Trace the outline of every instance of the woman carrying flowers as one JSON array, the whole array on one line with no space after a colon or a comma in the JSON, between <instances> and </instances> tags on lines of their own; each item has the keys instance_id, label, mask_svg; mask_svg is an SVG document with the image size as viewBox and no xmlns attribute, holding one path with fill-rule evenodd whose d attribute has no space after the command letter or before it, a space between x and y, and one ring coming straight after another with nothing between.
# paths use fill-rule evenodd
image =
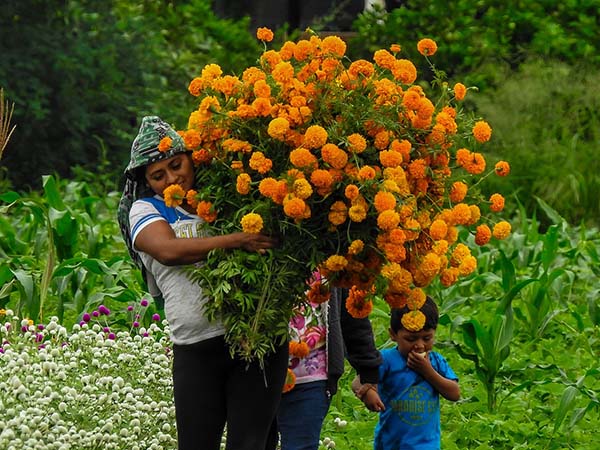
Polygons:
<instances>
[{"instance_id":1,"label":"woman carrying flowers","mask_svg":"<svg viewBox=\"0 0 600 450\"><path fill-rule=\"evenodd\" d=\"M192 191L195 183L194 161L181 136L159 117L145 117L132 146L130 162L125 171L127 181L119 207L119 224L132 258L139 264L153 296L164 296L166 318L169 322L174 355L173 380L179 450L201 449L219 450L225 424L227 427L227 450L253 450L265 448L285 379L288 357L288 344L280 345L260 362L248 362L232 356L224 340L225 327L218 321L208 321L203 312L204 305L211 301L188 275L188 266L200 264L212 249L242 249L248 252L262 252L275 246L276 240L262 234L241 232L214 236L207 235L203 223L210 215L210 208L196 202L191 194L185 203L184 195Z\"/></svg>"}]
</instances>

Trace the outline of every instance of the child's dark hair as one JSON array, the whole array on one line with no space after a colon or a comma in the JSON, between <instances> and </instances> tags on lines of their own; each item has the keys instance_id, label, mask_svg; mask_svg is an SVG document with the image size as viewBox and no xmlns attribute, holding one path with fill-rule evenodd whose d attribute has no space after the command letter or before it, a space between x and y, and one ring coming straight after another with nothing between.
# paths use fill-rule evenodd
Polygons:
<instances>
[{"instance_id":1,"label":"child's dark hair","mask_svg":"<svg viewBox=\"0 0 600 450\"><path fill-rule=\"evenodd\" d=\"M426 296L426 300L420 310L425 316L426 320L423 328L424 330L437 328L439 317L439 313L437 305L430 296ZM408 306L401 308L395 308L391 310L390 327L395 333L404 328L401 321L403 315L411 311Z\"/></svg>"}]
</instances>

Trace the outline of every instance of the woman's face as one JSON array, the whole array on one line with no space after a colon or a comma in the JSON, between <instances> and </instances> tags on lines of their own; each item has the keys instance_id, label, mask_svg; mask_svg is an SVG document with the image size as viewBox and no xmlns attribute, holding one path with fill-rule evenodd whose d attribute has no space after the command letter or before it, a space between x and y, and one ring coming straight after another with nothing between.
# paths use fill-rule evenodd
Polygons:
<instances>
[{"instance_id":1,"label":"woman's face","mask_svg":"<svg viewBox=\"0 0 600 450\"><path fill-rule=\"evenodd\" d=\"M149 164L146 168L145 173L146 180L153 192L162 196L164 189L171 185L176 184L180 185L186 192L194 186L195 179L194 168L190 153L180 153L170 158Z\"/></svg>"}]
</instances>

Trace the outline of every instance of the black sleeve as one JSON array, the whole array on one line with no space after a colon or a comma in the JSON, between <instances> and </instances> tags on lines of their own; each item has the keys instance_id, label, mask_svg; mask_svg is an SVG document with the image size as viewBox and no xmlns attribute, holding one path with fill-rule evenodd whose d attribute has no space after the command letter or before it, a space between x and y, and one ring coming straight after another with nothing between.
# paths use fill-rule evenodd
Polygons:
<instances>
[{"instance_id":1,"label":"black sleeve","mask_svg":"<svg viewBox=\"0 0 600 450\"><path fill-rule=\"evenodd\" d=\"M348 296L348 289L340 289L340 317L343 340L345 347L346 357L351 365L359 374L361 383L378 383L378 373L379 367L382 362L382 358L376 347L371 323L368 318L355 318L350 315L346 308L345 303Z\"/></svg>"}]
</instances>

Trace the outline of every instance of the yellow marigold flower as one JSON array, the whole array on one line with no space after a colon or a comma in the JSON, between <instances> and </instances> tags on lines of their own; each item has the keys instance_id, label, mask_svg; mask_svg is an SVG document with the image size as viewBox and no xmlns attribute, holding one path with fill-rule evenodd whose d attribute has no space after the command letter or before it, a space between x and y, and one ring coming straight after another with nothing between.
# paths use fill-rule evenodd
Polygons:
<instances>
[{"instance_id":1,"label":"yellow marigold flower","mask_svg":"<svg viewBox=\"0 0 600 450\"><path fill-rule=\"evenodd\" d=\"M466 257L471 255L470 249L465 245L459 242L456 246L452 252L450 261L451 265L455 267L459 265Z\"/></svg>"},{"instance_id":2,"label":"yellow marigold flower","mask_svg":"<svg viewBox=\"0 0 600 450\"><path fill-rule=\"evenodd\" d=\"M283 209L285 214L289 217L296 219L300 219L304 214L306 207L306 203L302 199L292 196L290 196L284 200L283 204L284 208Z\"/></svg>"},{"instance_id":3,"label":"yellow marigold flower","mask_svg":"<svg viewBox=\"0 0 600 450\"><path fill-rule=\"evenodd\" d=\"M172 184L163 190L163 198L167 207L177 207L182 204L185 197L185 192L181 186L177 184Z\"/></svg>"},{"instance_id":4,"label":"yellow marigold flower","mask_svg":"<svg viewBox=\"0 0 600 450\"><path fill-rule=\"evenodd\" d=\"M308 198L313 194L313 190L309 182L305 179L301 178L294 181L293 186L293 191L295 196L304 200Z\"/></svg>"},{"instance_id":5,"label":"yellow marigold flower","mask_svg":"<svg viewBox=\"0 0 600 450\"><path fill-rule=\"evenodd\" d=\"M478 121L474 126L472 131L475 138L478 142L482 143L487 142L491 138L492 130L488 123L484 121Z\"/></svg>"},{"instance_id":6,"label":"yellow marigold flower","mask_svg":"<svg viewBox=\"0 0 600 450\"><path fill-rule=\"evenodd\" d=\"M477 261L475 257L471 255L467 255L461 262L458 267L459 273L462 276L466 276L474 272L477 267Z\"/></svg>"},{"instance_id":7,"label":"yellow marigold flower","mask_svg":"<svg viewBox=\"0 0 600 450\"><path fill-rule=\"evenodd\" d=\"M456 83L453 89L455 98L457 101L461 101L465 98L467 91L467 89L465 85L461 83Z\"/></svg>"},{"instance_id":8,"label":"yellow marigold flower","mask_svg":"<svg viewBox=\"0 0 600 450\"><path fill-rule=\"evenodd\" d=\"M335 226L340 225L345 222L348 216L348 209L344 202L340 201L336 201L331 205L328 217L329 222Z\"/></svg>"},{"instance_id":9,"label":"yellow marigold flower","mask_svg":"<svg viewBox=\"0 0 600 450\"><path fill-rule=\"evenodd\" d=\"M167 137L162 138L159 143L158 146L158 150L161 152L166 152L171 148L172 144L172 140L170 137L166 136Z\"/></svg>"},{"instance_id":10,"label":"yellow marigold flower","mask_svg":"<svg viewBox=\"0 0 600 450\"><path fill-rule=\"evenodd\" d=\"M251 103L252 108L256 111L256 115L262 117L266 117L271 114L272 106L270 100L267 98L257 98Z\"/></svg>"},{"instance_id":11,"label":"yellow marigold flower","mask_svg":"<svg viewBox=\"0 0 600 450\"><path fill-rule=\"evenodd\" d=\"M450 195L450 200L454 203L458 203L464 200L468 190L468 186L464 182L458 181L453 183L451 188Z\"/></svg>"},{"instance_id":12,"label":"yellow marigold flower","mask_svg":"<svg viewBox=\"0 0 600 450\"><path fill-rule=\"evenodd\" d=\"M502 240L506 238L510 235L511 230L511 226L508 222L504 221L503 221L496 223L493 229L493 236L497 239Z\"/></svg>"},{"instance_id":13,"label":"yellow marigold flower","mask_svg":"<svg viewBox=\"0 0 600 450\"><path fill-rule=\"evenodd\" d=\"M333 255L328 257L324 264L327 270L334 272L340 271L345 269L348 264L348 260L344 256L338 255Z\"/></svg>"},{"instance_id":14,"label":"yellow marigold flower","mask_svg":"<svg viewBox=\"0 0 600 450\"><path fill-rule=\"evenodd\" d=\"M491 202L490 209L495 212L499 212L503 210L505 205L505 200L503 196L497 193L493 193L490 197L489 201Z\"/></svg>"},{"instance_id":15,"label":"yellow marigold flower","mask_svg":"<svg viewBox=\"0 0 600 450\"><path fill-rule=\"evenodd\" d=\"M397 263L393 262L389 262L383 266L381 270L381 275L385 278L389 280L402 276L402 267Z\"/></svg>"},{"instance_id":16,"label":"yellow marigold flower","mask_svg":"<svg viewBox=\"0 0 600 450\"><path fill-rule=\"evenodd\" d=\"M284 139L290 128L289 122L284 118L276 118L270 121L268 126L267 133L273 138L279 140L284 140Z\"/></svg>"},{"instance_id":17,"label":"yellow marigold flower","mask_svg":"<svg viewBox=\"0 0 600 450\"><path fill-rule=\"evenodd\" d=\"M237 192L243 195L247 195L250 191L250 187L251 179L249 175L245 173L244 173L237 175L236 184L236 188Z\"/></svg>"},{"instance_id":18,"label":"yellow marigold flower","mask_svg":"<svg viewBox=\"0 0 600 450\"><path fill-rule=\"evenodd\" d=\"M359 170L358 174L358 178L363 181L366 180L371 180L375 178L376 176L376 172L374 168L370 166L364 166Z\"/></svg>"},{"instance_id":19,"label":"yellow marigold flower","mask_svg":"<svg viewBox=\"0 0 600 450\"><path fill-rule=\"evenodd\" d=\"M412 310L417 310L421 308L425 304L426 300L426 295L424 291L420 288L413 288L409 293L407 299L407 306Z\"/></svg>"},{"instance_id":20,"label":"yellow marigold flower","mask_svg":"<svg viewBox=\"0 0 600 450\"><path fill-rule=\"evenodd\" d=\"M285 61L281 61L275 66L272 72L273 79L278 82L284 84L289 82L293 79L294 75L294 68L289 62Z\"/></svg>"},{"instance_id":21,"label":"yellow marigold flower","mask_svg":"<svg viewBox=\"0 0 600 450\"><path fill-rule=\"evenodd\" d=\"M432 251L439 256L445 255L448 251L449 245L448 241L444 239L440 239L435 242L432 248Z\"/></svg>"},{"instance_id":22,"label":"yellow marigold flower","mask_svg":"<svg viewBox=\"0 0 600 450\"><path fill-rule=\"evenodd\" d=\"M437 45L435 41L431 39L427 38L425 38L420 40L417 44L417 48L419 52L420 53L425 56L431 56L435 54L437 50Z\"/></svg>"},{"instance_id":23,"label":"yellow marigold flower","mask_svg":"<svg viewBox=\"0 0 600 450\"><path fill-rule=\"evenodd\" d=\"M269 28L263 27L261 27L257 29L256 36L259 40L266 42L270 42L272 41L274 37L274 33Z\"/></svg>"},{"instance_id":24,"label":"yellow marigold flower","mask_svg":"<svg viewBox=\"0 0 600 450\"><path fill-rule=\"evenodd\" d=\"M434 220L430 226L429 233L432 239L437 241L441 239L444 239L448 231L448 227L445 221L437 219L438 220Z\"/></svg>"},{"instance_id":25,"label":"yellow marigold flower","mask_svg":"<svg viewBox=\"0 0 600 450\"><path fill-rule=\"evenodd\" d=\"M417 76L417 72L416 68L412 62L408 60L404 59L399 59L394 62L392 69L392 73L395 79L407 85L412 84L416 80Z\"/></svg>"},{"instance_id":26,"label":"yellow marigold flower","mask_svg":"<svg viewBox=\"0 0 600 450\"><path fill-rule=\"evenodd\" d=\"M240 222L242 227L242 230L247 233L256 234L260 233L264 226L262 217L258 214L254 213L248 213L243 216Z\"/></svg>"},{"instance_id":27,"label":"yellow marigold flower","mask_svg":"<svg viewBox=\"0 0 600 450\"><path fill-rule=\"evenodd\" d=\"M357 240L352 241L348 249L348 253L351 255L356 255L363 251L364 247L364 242L359 239L355 239Z\"/></svg>"},{"instance_id":28,"label":"yellow marigold flower","mask_svg":"<svg viewBox=\"0 0 600 450\"><path fill-rule=\"evenodd\" d=\"M404 314L401 319L401 322L404 329L414 332L422 330L426 322L426 318L424 314L419 310L414 310L416 311L411 311Z\"/></svg>"},{"instance_id":29,"label":"yellow marigold flower","mask_svg":"<svg viewBox=\"0 0 600 450\"><path fill-rule=\"evenodd\" d=\"M490 227L485 224L481 224L483 225L479 225L476 229L475 242L477 245L482 246L486 244L490 241L492 233L491 232Z\"/></svg>"},{"instance_id":30,"label":"yellow marigold flower","mask_svg":"<svg viewBox=\"0 0 600 450\"><path fill-rule=\"evenodd\" d=\"M400 217L398 213L392 210L385 210L378 215L377 222L378 227L382 230L387 231L397 228L400 222Z\"/></svg>"},{"instance_id":31,"label":"yellow marigold flower","mask_svg":"<svg viewBox=\"0 0 600 450\"><path fill-rule=\"evenodd\" d=\"M214 210L213 206L211 202L204 201L200 201L197 206L196 211L197 215L202 218L205 222L210 223L216 220L217 214Z\"/></svg>"},{"instance_id":32,"label":"yellow marigold flower","mask_svg":"<svg viewBox=\"0 0 600 450\"><path fill-rule=\"evenodd\" d=\"M349 208L348 214L351 220L358 223L361 222L365 220L367 215L367 211L365 207L362 205L354 205Z\"/></svg>"},{"instance_id":33,"label":"yellow marigold flower","mask_svg":"<svg viewBox=\"0 0 600 450\"><path fill-rule=\"evenodd\" d=\"M366 149L367 145L366 139L362 135L355 133L348 136L348 151L355 153L362 153Z\"/></svg>"},{"instance_id":34,"label":"yellow marigold flower","mask_svg":"<svg viewBox=\"0 0 600 450\"><path fill-rule=\"evenodd\" d=\"M383 191L378 191L374 198L374 205L376 210L380 213L387 210L393 210L396 206L397 202L395 196L391 193Z\"/></svg>"},{"instance_id":35,"label":"yellow marigold flower","mask_svg":"<svg viewBox=\"0 0 600 450\"><path fill-rule=\"evenodd\" d=\"M326 36L322 41L321 46L322 50L325 55L333 55L338 57L342 57L346 51L346 43L342 39L337 36Z\"/></svg>"},{"instance_id":36,"label":"yellow marigold flower","mask_svg":"<svg viewBox=\"0 0 600 450\"><path fill-rule=\"evenodd\" d=\"M294 48L294 58L299 61L304 61L312 54L313 50L312 46L309 41L303 39L297 42Z\"/></svg>"},{"instance_id":37,"label":"yellow marigold flower","mask_svg":"<svg viewBox=\"0 0 600 450\"><path fill-rule=\"evenodd\" d=\"M204 79L210 81L216 79L216 78L221 76L223 72L220 66L216 64L208 64L202 69L201 76Z\"/></svg>"},{"instance_id":38,"label":"yellow marigold flower","mask_svg":"<svg viewBox=\"0 0 600 450\"><path fill-rule=\"evenodd\" d=\"M510 172L510 166L508 162L504 161L500 161L496 163L495 168L495 173L499 176L503 176L501 177L507 176Z\"/></svg>"},{"instance_id":39,"label":"yellow marigold flower","mask_svg":"<svg viewBox=\"0 0 600 450\"><path fill-rule=\"evenodd\" d=\"M243 170L244 166L243 167L243 162L238 160L239 161L232 161L231 165L231 169L235 171L239 171Z\"/></svg>"},{"instance_id":40,"label":"yellow marigold flower","mask_svg":"<svg viewBox=\"0 0 600 450\"><path fill-rule=\"evenodd\" d=\"M309 149L313 149L322 147L327 142L328 134L326 130L322 127L318 125L311 125L306 131L304 137L304 143Z\"/></svg>"},{"instance_id":41,"label":"yellow marigold flower","mask_svg":"<svg viewBox=\"0 0 600 450\"><path fill-rule=\"evenodd\" d=\"M469 208L471 212L471 218L467 225L472 225L476 223L480 220L481 216L481 212L479 207L476 205L469 205Z\"/></svg>"}]
</instances>

